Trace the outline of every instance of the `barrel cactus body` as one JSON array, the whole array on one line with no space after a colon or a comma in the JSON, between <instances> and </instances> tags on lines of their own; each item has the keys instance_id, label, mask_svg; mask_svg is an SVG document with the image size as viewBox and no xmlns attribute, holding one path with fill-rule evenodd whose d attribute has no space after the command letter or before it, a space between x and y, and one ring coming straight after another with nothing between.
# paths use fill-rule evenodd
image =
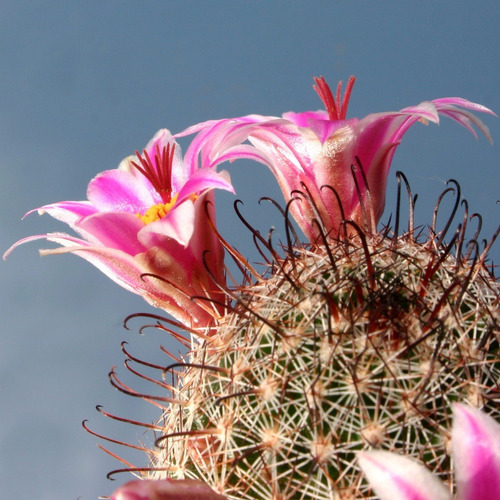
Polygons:
<instances>
[{"instance_id":1,"label":"barrel cactus body","mask_svg":"<svg viewBox=\"0 0 500 500\"><path fill-rule=\"evenodd\" d=\"M473 259L462 254L462 244L445 246L436 235L421 241L409 234L391 238L380 235L368 237L361 234L349 240L329 241L314 247L288 248L283 257L275 259L266 276L234 294L231 309L214 333L195 343L187 358L164 371L176 375L173 399L162 417L149 477L198 478L229 499L314 499L375 498L357 466L356 452L375 448L404 454L422 461L453 489L453 476L449 445L452 402L461 401L484 410L498 420L500 416L499 304L500 285L483 265L484 254Z\"/></svg>"}]
</instances>

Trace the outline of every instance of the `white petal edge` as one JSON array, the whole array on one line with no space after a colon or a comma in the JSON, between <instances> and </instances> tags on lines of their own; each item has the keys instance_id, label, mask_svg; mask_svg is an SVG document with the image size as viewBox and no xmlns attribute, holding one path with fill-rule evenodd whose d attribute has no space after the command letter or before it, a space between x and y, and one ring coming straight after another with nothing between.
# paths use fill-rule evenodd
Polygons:
<instances>
[{"instance_id":1,"label":"white petal edge","mask_svg":"<svg viewBox=\"0 0 500 500\"><path fill-rule=\"evenodd\" d=\"M358 452L358 462L374 491L379 496L380 500L451 500L451 495L444 485L424 467L410 458L386 451L372 450L374 451Z\"/></svg>"}]
</instances>

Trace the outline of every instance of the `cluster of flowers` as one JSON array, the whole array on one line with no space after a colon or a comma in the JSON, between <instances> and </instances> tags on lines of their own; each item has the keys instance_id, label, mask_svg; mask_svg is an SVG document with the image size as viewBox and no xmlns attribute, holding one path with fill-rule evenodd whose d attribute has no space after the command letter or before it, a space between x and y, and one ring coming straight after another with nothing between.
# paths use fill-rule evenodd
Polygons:
<instances>
[{"instance_id":1,"label":"cluster of flowers","mask_svg":"<svg viewBox=\"0 0 500 500\"><path fill-rule=\"evenodd\" d=\"M449 117L465 127L475 135L474 124L491 140L488 129L471 111L495 114L488 108L461 98L444 98L426 102L397 111L371 114L362 119L345 117L354 80L351 76L342 100L340 81L335 97L323 78L317 78L315 88L324 103L326 111L285 113L281 118L257 115L203 122L175 135L164 129L159 131L142 151L123 160L117 169L104 171L90 181L87 191L88 201L65 201L43 206L30 212L46 213L70 226L81 238L61 233L53 233L28 237L18 242L5 253L5 258L17 245L42 238L60 244L60 248L41 251L44 255L71 252L87 260L124 288L140 295L152 305L163 309L190 328L205 328L223 315L225 298L220 289L224 286L223 246L215 229L213 189L234 191L227 171L216 172L217 164L246 157L267 165L276 177L290 212L312 245L319 238L317 220L321 221L324 232L339 238L342 221L349 220L374 229L384 207L387 176L395 150L407 130L418 121L439 123L439 114ZM183 158L176 138L196 134ZM209 300L193 301L193 296Z\"/></svg>"},{"instance_id":2,"label":"cluster of flowers","mask_svg":"<svg viewBox=\"0 0 500 500\"><path fill-rule=\"evenodd\" d=\"M225 315L227 296L225 291L224 241L216 229L214 188L234 192L228 172L216 168L223 162L246 158L265 164L271 169L282 191L288 210L313 247L323 237L341 238L347 236L346 220L374 234L385 203L386 182L394 153L403 136L415 122L439 123L439 115L447 116L462 125L476 136L474 125L491 141L488 129L472 112L494 113L484 106L459 98L441 98L397 111L371 114L361 119L345 117L354 81L351 76L343 94L340 82L334 94L323 78L317 78L315 88L326 110L300 113L289 112L280 117L255 115L203 122L175 135L164 129L159 131L142 151L122 161L117 169L104 171L91 180L87 192L88 201L67 201L46 205L36 209L69 225L80 237L57 233L31 236L16 243L4 257L20 244L39 239L59 243L59 248L41 251L46 254L71 252L87 260L124 288L142 296L149 303L168 312L191 331L206 334ZM482 413L456 405L453 444L460 498L500 498L500 427ZM449 497L437 480L427 478L428 473L407 459L378 452L360 454L360 463L374 489L382 499L440 499ZM190 481L131 482L114 493L114 500L185 498L222 498L206 487ZM192 140L183 157L176 139L192 135Z\"/></svg>"}]
</instances>

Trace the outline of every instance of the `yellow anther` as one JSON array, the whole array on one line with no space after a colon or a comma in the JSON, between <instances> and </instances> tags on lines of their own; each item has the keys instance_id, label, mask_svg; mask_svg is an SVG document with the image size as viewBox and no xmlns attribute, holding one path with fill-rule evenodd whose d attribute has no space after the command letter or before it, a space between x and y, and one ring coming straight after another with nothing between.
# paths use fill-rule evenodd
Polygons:
<instances>
[{"instance_id":1,"label":"yellow anther","mask_svg":"<svg viewBox=\"0 0 500 500\"><path fill-rule=\"evenodd\" d=\"M170 202L157 204L152 206L146 211L144 215L138 213L136 214L146 225L159 220L166 216L171 209L174 205L177 199L177 195L175 195Z\"/></svg>"}]
</instances>

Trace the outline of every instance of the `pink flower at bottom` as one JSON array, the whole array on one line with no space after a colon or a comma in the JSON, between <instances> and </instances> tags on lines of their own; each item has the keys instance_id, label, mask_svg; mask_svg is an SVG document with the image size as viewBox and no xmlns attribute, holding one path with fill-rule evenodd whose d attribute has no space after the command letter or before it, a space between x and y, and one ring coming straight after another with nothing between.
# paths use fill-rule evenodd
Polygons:
<instances>
[{"instance_id":1,"label":"pink flower at bottom","mask_svg":"<svg viewBox=\"0 0 500 500\"><path fill-rule=\"evenodd\" d=\"M500 425L491 417L476 409L456 403L453 409L454 418L452 430L452 450L456 488L456 500L500 500ZM448 489L425 468L412 459L385 451L368 451L358 453L359 463L373 489L381 500L448 500L452 498Z\"/></svg>"},{"instance_id":2,"label":"pink flower at bottom","mask_svg":"<svg viewBox=\"0 0 500 500\"><path fill-rule=\"evenodd\" d=\"M81 238L61 233L52 233L33 236L20 240L7 251L4 258L18 245L41 238L60 244L60 248L40 251L44 255L71 252L87 260L124 288L137 294L156 307L162 308L188 327L201 328L208 326L223 312L225 297L220 288L225 282L222 247L211 225L215 223L213 189L217 188L234 192L227 172L216 172L214 168L198 168L196 163L182 160L180 148L168 130L164 129L157 133L142 152L123 160L117 169L104 171L91 180L87 190L88 201L64 201L40 207L38 213L46 213L70 226Z\"/></svg>"},{"instance_id":3,"label":"pink flower at bottom","mask_svg":"<svg viewBox=\"0 0 500 500\"><path fill-rule=\"evenodd\" d=\"M225 500L225 497L216 493L210 488L202 482L190 479L175 480L171 479L163 480L138 480L129 482L116 490L111 497L111 500Z\"/></svg>"}]
</instances>

